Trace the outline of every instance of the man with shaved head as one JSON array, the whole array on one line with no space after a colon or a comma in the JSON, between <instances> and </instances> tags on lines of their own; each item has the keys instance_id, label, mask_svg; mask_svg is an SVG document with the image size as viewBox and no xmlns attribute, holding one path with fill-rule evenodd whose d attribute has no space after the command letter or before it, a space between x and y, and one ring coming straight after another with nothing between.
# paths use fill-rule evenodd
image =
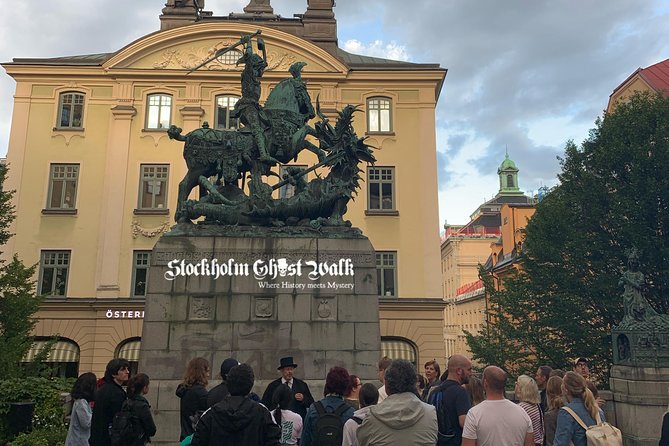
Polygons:
<instances>
[{"instance_id":1,"label":"man with shaved head","mask_svg":"<svg viewBox=\"0 0 669 446\"><path fill-rule=\"evenodd\" d=\"M483 384L486 395L486 400L472 408L467 414L462 435L462 446L534 446L534 440L532 423L530 417L521 407L505 398L504 391L507 380L507 374L497 366L488 366L483 372Z\"/></svg>"},{"instance_id":2,"label":"man with shaved head","mask_svg":"<svg viewBox=\"0 0 669 446\"><path fill-rule=\"evenodd\" d=\"M456 354L450 357L447 364L447 377L430 395L428 402L436 407L439 427L437 446L452 446L461 444L462 432L466 415L471 406L469 395L462 385L468 383L472 372L472 365L470 360L464 356Z\"/></svg>"}]
</instances>

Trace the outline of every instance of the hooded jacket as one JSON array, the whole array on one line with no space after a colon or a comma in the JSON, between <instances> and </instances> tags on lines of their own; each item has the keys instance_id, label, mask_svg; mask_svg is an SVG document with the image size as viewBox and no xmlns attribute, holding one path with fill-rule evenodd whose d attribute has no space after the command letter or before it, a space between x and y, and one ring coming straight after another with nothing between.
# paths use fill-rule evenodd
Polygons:
<instances>
[{"instance_id":1,"label":"hooded jacket","mask_svg":"<svg viewBox=\"0 0 669 446\"><path fill-rule=\"evenodd\" d=\"M357 434L359 445L392 446L434 446L437 441L437 434L438 428L436 411L434 407L421 401L415 394L408 392L389 395L382 403L371 407L363 422L358 429Z\"/></svg>"},{"instance_id":2,"label":"hooded jacket","mask_svg":"<svg viewBox=\"0 0 669 446\"><path fill-rule=\"evenodd\" d=\"M198 412L202 413L208 408L207 401L208 393L205 387L199 383L188 387L180 383L176 390L176 394L180 399L180 424L181 428L180 441L189 435L194 434L193 425L193 418Z\"/></svg>"},{"instance_id":3,"label":"hooded jacket","mask_svg":"<svg viewBox=\"0 0 669 446\"><path fill-rule=\"evenodd\" d=\"M247 397L235 396L226 396L224 400L213 406L203 414L199 421L192 441L191 446L216 446L223 445L246 446L278 446L282 428L275 424L268 410L262 405L251 400Z\"/></svg>"}]
</instances>

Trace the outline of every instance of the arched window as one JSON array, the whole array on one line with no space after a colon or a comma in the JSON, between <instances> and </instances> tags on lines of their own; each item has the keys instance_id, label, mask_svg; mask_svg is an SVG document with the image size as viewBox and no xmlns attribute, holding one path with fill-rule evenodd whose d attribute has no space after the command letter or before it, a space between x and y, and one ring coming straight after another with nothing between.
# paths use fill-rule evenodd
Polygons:
<instances>
[{"instance_id":1,"label":"arched window","mask_svg":"<svg viewBox=\"0 0 669 446\"><path fill-rule=\"evenodd\" d=\"M43 362L50 370L50 374L55 377L74 378L78 376L79 367L80 351L79 347L76 342L65 338L59 338L52 346ZM37 337L26 355L21 361L25 363L33 362L38 355L43 351L48 342L52 341L52 338L41 337Z\"/></svg>"},{"instance_id":2,"label":"arched window","mask_svg":"<svg viewBox=\"0 0 669 446\"><path fill-rule=\"evenodd\" d=\"M418 366L417 362L418 358L417 353L417 349L414 343L406 338L398 337L381 337L381 355L382 357L386 356L391 359L403 359L413 363L416 367Z\"/></svg>"},{"instance_id":3,"label":"arched window","mask_svg":"<svg viewBox=\"0 0 669 446\"><path fill-rule=\"evenodd\" d=\"M171 117L172 97L171 95L159 93L160 94L152 94L147 96L146 129L167 129L171 122Z\"/></svg>"},{"instance_id":4,"label":"arched window","mask_svg":"<svg viewBox=\"0 0 669 446\"><path fill-rule=\"evenodd\" d=\"M513 188L514 187L515 187L514 183L514 179L512 174L508 174L507 177L507 187Z\"/></svg>"},{"instance_id":5,"label":"arched window","mask_svg":"<svg viewBox=\"0 0 669 446\"><path fill-rule=\"evenodd\" d=\"M222 55L217 59L221 64L228 65L232 65L236 64L239 59L243 56L243 53L238 50L234 49L227 52Z\"/></svg>"},{"instance_id":6,"label":"arched window","mask_svg":"<svg viewBox=\"0 0 669 446\"><path fill-rule=\"evenodd\" d=\"M235 105L239 98L235 96L225 95L216 96L215 123L215 129L237 129L239 126L239 121L235 118L231 118L231 114Z\"/></svg>"},{"instance_id":7,"label":"arched window","mask_svg":"<svg viewBox=\"0 0 669 446\"><path fill-rule=\"evenodd\" d=\"M70 128L79 129L83 127L83 114L85 95L79 92L65 92L60 94L59 103L58 115L56 127L61 128Z\"/></svg>"},{"instance_id":8,"label":"arched window","mask_svg":"<svg viewBox=\"0 0 669 446\"><path fill-rule=\"evenodd\" d=\"M134 376L138 371L138 365L141 342L141 337L134 337L122 341L117 347L114 358L122 358L128 360L130 364L130 376Z\"/></svg>"},{"instance_id":9,"label":"arched window","mask_svg":"<svg viewBox=\"0 0 669 446\"><path fill-rule=\"evenodd\" d=\"M367 129L368 133L373 133L390 132L392 128L391 123L391 99L384 97L372 97L367 100Z\"/></svg>"}]
</instances>

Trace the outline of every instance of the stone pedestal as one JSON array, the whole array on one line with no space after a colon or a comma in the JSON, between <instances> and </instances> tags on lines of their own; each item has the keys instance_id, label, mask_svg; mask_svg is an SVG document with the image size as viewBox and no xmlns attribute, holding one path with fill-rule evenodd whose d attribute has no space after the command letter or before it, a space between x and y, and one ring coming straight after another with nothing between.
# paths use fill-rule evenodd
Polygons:
<instances>
[{"instance_id":1,"label":"stone pedestal","mask_svg":"<svg viewBox=\"0 0 669 446\"><path fill-rule=\"evenodd\" d=\"M191 231L189 236L163 236L153 250L146 303L139 369L151 377L151 390L148 395L159 431L152 444L174 444L179 436L179 402L175 390L190 359L201 356L209 360L214 379L224 358L232 357L249 364L254 370L256 378L254 391L261 395L269 382L280 376L277 367L281 357L292 356L298 365L296 376L307 381L316 400L321 396L325 377L330 366L343 366L366 381L376 379L376 366L380 353L380 338L375 253L367 238L353 235L349 238L327 238L267 236L251 238L239 237L197 236L197 231ZM314 264L323 268L317 278L313 273Z\"/></svg>"},{"instance_id":2,"label":"stone pedestal","mask_svg":"<svg viewBox=\"0 0 669 446\"><path fill-rule=\"evenodd\" d=\"M656 368L614 365L611 370L610 386L613 393L617 427L621 429L625 446L657 446L660 436L662 417L667 410L669 381L669 367Z\"/></svg>"}]
</instances>

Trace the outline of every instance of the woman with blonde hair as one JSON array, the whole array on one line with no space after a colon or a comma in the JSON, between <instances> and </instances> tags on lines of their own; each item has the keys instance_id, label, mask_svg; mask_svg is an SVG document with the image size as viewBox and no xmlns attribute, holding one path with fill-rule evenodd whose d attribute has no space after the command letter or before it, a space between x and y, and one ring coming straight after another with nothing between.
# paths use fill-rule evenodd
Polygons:
<instances>
[{"instance_id":1,"label":"woman with blonde hair","mask_svg":"<svg viewBox=\"0 0 669 446\"><path fill-rule=\"evenodd\" d=\"M566 407L572 410L583 422L587 427L597 424L601 421L604 421L604 413L600 410L592 393L588 388L585 379L580 375L574 372L566 372L561 386L563 395L566 399L567 403ZM557 425L553 442L553 446L568 446L571 440L574 446L587 446L585 430L570 413L563 409L560 409L557 418Z\"/></svg>"},{"instance_id":2,"label":"woman with blonde hair","mask_svg":"<svg viewBox=\"0 0 669 446\"><path fill-rule=\"evenodd\" d=\"M180 420L181 428L180 441L194 433L194 426L197 422L200 416L208 407L207 401L208 393L206 389L210 370L208 361L204 358L198 357L191 360L188 364L182 383L177 387L176 394L180 399Z\"/></svg>"},{"instance_id":3,"label":"woman with blonde hair","mask_svg":"<svg viewBox=\"0 0 669 446\"><path fill-rule=\"evenodd\" d=\"M551 376L547 382L546 387L547 410L544 415L544 422L546 445L551 446L553 443L557 422L557 418L560 408L564 405L564 401L562 393L562 378L558 376Z\"/></svg>"},{"instance_id":4,"label":"woman with blonde hair","mask_svg":"<svg viewBox=\"0 0 669 446\"><path fill-rule=\"evenodd\" d=\"M518 401L518 405L525 410L532 422L534 439L535 446L542 446L544 434L543 415L540 404L540 396L538 386L535 380L529 376L525 375L518 376L515 388L515 394Z\"/></svg>"}]
</instances>

